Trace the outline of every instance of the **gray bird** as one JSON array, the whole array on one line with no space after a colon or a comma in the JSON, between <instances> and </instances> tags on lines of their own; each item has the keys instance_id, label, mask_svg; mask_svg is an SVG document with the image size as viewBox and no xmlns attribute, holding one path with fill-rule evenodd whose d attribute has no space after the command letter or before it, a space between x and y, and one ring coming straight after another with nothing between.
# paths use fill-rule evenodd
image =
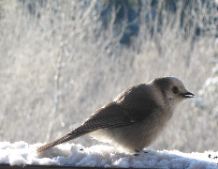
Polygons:
<instances>
[{"instance_id":1,"label":"gray bird","mask_svg":"<svg viewBox=\"0 0 218 169\"><path fill-rule=\"evenodd\" d=\"M112 144L129 152L138 152L152 143L157 137L171 118L176 107L183 99L195 97L194 95L186 89L181 81L174 77L164 77L153 80L150 84L140 84L132 87L123 92L115 99L112 102L101 108L80 126L64 136L52 142L42 146L37 149L38 153L40 153L52 147L87 134L100 141L107 142Z\"/></svg>"}]
</instances>

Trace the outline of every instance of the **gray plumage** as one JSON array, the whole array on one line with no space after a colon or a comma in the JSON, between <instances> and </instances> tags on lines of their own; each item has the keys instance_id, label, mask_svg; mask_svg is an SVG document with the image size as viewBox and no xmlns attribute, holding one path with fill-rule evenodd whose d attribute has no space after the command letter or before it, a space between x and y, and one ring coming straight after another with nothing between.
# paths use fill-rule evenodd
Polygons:
<instances>
[{"instance_id":1,"label":"gray plumage","mask_svg":"<svg viewBox=\"0 0 218 169\"><path fill-rule=\"evenodd\" d=\"M141 151L145 147L151 144L156 138L170 119L177 104L186 98L192 98L194 95L186 90L186 89L181 81L174 77L165 77L156 79L148 84L141 84L132 87L122 93L112 102L101 108L84 123L82 125L66 135L57 140L39 147L37 151L40 153L54 146L87 134L101 141L108 142L125 150L131 152Z\"/></svg>"}]
</instances>

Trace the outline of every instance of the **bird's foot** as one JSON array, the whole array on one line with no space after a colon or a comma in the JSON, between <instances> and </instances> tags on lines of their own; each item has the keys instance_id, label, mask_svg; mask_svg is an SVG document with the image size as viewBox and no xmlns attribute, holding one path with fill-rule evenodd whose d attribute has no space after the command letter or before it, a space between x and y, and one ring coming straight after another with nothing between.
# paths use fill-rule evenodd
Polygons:
<instances>
[{"instance_id":1,"label":"bird's foot","mask_svg":"<svg viewBox=\"0 0 218 169\"><path fill-rule=\"evenodd\" d=\"M149 153L149 151L143 151L144 155L145 154Z\"/></svg>"},{"instance_id":2,"label":"bird's foot","mask_svg":"<svg viewBox=\"0 0 218 169\"><path fill-rule=\"evenodd\" d=\"M137 156L138 156L142 153L146 154L150 152L146 150L135 150L135 153L132 155Z\"/></svg>"},{"instance_id":3,"label":"bird's foot","mask_svg":"<svg viewBox=\"0 0 218 169\"><path fill-rule=\"evenodd\" d=\"M137 150L136 148L134 155L133 153L134 156L139 156L141 154L141 150Z\"/></svg>"},{"instance_id":4,"label":"bird's foot","mask_svg":"<svg viewBox=\"0 0 218 169\"><path fill-rule=\"evenodd\" d=\"M134 153L133 155L136 157L140 155L140 153Z\"/></svg>"}]
</instances>

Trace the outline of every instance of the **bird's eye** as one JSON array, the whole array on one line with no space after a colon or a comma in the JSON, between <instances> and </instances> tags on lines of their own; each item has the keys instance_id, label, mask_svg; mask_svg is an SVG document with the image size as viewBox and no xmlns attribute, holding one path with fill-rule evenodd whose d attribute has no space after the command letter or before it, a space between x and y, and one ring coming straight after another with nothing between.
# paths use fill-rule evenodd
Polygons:
<instances>
[{"instance_id":1,"label":"bird's eye","mask_svg":"<svg viewBox=\"0 0 218 169\"><path fill-rule=\"evenodd\" d=\"M174 86L172 89L172 90L174 94L178 94L179 92L179 91L178 87Z\"/></svg>"}]
</instances>

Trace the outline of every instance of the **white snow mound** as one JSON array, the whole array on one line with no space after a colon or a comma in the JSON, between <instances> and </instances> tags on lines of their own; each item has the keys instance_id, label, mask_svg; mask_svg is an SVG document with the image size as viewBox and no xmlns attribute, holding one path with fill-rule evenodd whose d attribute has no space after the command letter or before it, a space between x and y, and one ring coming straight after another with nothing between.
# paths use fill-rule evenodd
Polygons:
<instances>
[{"instance_id":1,"label":"white snow mound","mask_svg":"<svg viewBox=\"0 0 218 169\"><path fill-rule=\"evenodd\" d=\"M183 153L175 150L171 151L165 151L148 150L147 153L142 152L136 156L130 154L118 153L116 151L113 147L106 145L96 145L89 147L84 147L78 144L66 144L60 145L48 151L42 155L38 155L36 152L36 148L42 144L29 145L28 143L20 141L20 142L11 143L7 142L0 142L0 164L21 165L33 164L36 165L52 165L75 166L107 167L142 168L150 167L155 168L164 168L185 169L183 168L192 169L200 168L205 169L218 169L218 152L209 151L202 153Z\"/></svg>"}]
</instances>

